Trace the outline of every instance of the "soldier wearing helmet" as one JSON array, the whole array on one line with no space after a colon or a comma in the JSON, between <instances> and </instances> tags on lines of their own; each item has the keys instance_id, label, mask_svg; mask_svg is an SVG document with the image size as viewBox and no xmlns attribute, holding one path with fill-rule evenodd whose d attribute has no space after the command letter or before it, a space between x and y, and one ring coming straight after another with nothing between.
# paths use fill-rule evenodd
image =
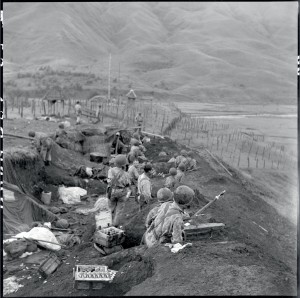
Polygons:
<instances>
[{"instance_id":1,"label":"soldier wearing helmet","mask_svg":"<svg viewBox=\"0 0 300 298\"><path fill-rule=\"evenodd\" d=\"M54 135L51 136L41 132L37 132L31 131L28 133L29 137L30 137L34 138L32 142L32 145L35 146L35 147L42 158L46 166L50 165L50 161L52 160L51 155L52 148Z\"/></svg>"},{"instance_id":2,"label":"soldier wearing helmet","mask_svg":"<svg viewBox=\"0 0 300 298\"><path fill-rule=\"evenodd\" d=\"M135 134L134 132L130 141L130 145L132 146L134 142L135 143L137 140L139 143L140 146L142 144L139 133L137 132L135 132Z\"/></svg>"},{"instance_id":3,"label":"soldier wearing helmet","mask_svg":"<svg viewBox=\"0 0 300 298\"><path fill-rule=\"evenodd\" d=\"M196 167L196 161L197 160L193 159L193 152L191 151L189 151L188 154L186 166L186 170L188 170L195 169Z\"/></svg>"},{"instance_id":4,"label":"soldier wearing helmet","mask_svg":"<svg viewBox=\"0 0 300 298\"><path fill-rule=\"evenodd\" d=\"M177 169L177 173L175 177L174 177L177 183L182 183L185 176L184 172L186 169L185 165L184 163L180 163Z\"/></svg>"},{"instance_id":5,"label":"soldier wearing helmet","mask_svg":"<svg viewBox=\"0 0 300 298\"><path fill-rule=\"evenodd\" d=\"M175 165L176 161L176 158L179 156L177 155L179 154L175 153L172 158L167 162L170 163L174 163Z\"/></svg>"},{"instance_id":6,"label":"soldier wearing helmet","mask_svg":"<svg viewBox=\"0 0 300 298\"><path fill-rule=\"evenodd\" d=\"M151 210L147 216L145 226L146 224L146 228L148 228L156 216L159 209L162 204L168 202L170 206L171 202L172 204L173 197L173 193L167 188L162 188L158 190L157 194L158 204L152 209Z\"/></svg>"},{"instance_id":7,"label":"soldier wearing helmet","mask_svg":"<svg viewBox=\"0 0 300 298\"><path fill-rule=\"evenodd\" d=\"M177 156L175 164L177 166L181 163L182 163L186 164L187 162L187 152L186 150L182 150L181 149L180 154L181 155Z\"/></svg>"},{"instance_id":8,"label":"soldier wearing helmet","mask_svg":"<svg viewBox=\"0 0 300 298\"><path fill-rule=\"evenodd\" d=\"M175 177L177 174L177 170L174 168L170 168L169 173L170 176L167 177L165 182L164 186L172 191L174 191L176 183Z\"/></svg>"},{"instance_id":9,"label":"soldier wearing helmet","mask_svg":"<svg viewBox=\"0 0 300 298\"><path fill-rule=\"evenodd\" d=\"M120 154L124 153L126 146L125 146L123 138L119 131L117 132L114 139L112 143L112 148L113 154Z\"/></svg>"},{"instance_id":10,"label":"soldier wearing helmet","mask_svg":"<svg viewBox=\"0 0 300 298\"><path fill-rule=\"evenodd\" d=\"M145 233L143 238L146 245L150 247L164 243L182 243L183 241L184 221L183 223L184 211L185 209L189 208L192 201L195 195L193 190L187 186L182 185L177 188L174 193L174 201L170 205L167 203L162 204L158 211L157 215Z\"/></svg>"},{"instance_id":11,"label":"soldier wearing helmet","mask_svg":"<svg viewBox=\"0 0 300 298\"><path fill-rule=\"evenodd\" d=\"M107 192L109 201L109 205L112 215L112 224L116 227L118 227L122 221L123 212L125 205L126 200L129 198L131 192L130 189L130 180L128 174L124 170L127 163L126 155L117 155L114 159L115 166L109 171L108 176L108 188Z\"/></svg>"},{"instance_id":12,"label":"soldier wearing helmet","mask_svg":"<svg viewBox=\"0 0 300 298\"><path fill-rule=\"evenodd\" d=\"M128 173L131 183L131 187L130 185L131 190L131 194L135 197L136 200L137 187L139 175L138 168L139 164L138 160L137 160L131 156L129 156L129 164L130 164L128 169Z\"/></svg>"},{"instance_id":13,"label":"soldier wearing helmet","mask_svg":"<svg viewBox=\"0 0 300 298\"><path fill-rule=\"evenodd\" d=\"M152 187L149 175L150 175L150 171L152 170L152 166L149 164L145 164L144 167L144 173L141 174L138 179L138 195L139 209L141 212L142 207L150 202L151 196Z\"/></svg>"}]
</instances>

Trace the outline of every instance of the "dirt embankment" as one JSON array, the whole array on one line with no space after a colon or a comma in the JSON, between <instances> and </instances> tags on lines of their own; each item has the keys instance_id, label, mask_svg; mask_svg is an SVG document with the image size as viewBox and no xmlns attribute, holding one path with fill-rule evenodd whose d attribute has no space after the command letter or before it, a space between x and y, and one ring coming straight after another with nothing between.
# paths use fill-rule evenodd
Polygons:
<instances>
[{"instance_id":1,"label":"dirt embankment","mask_svg":"<svg viewBox=\"0 0 300 298\"><path fill-rule=\"evenodd\" d=\"M226 189L226 195L206 210L212 221L223 222L226 226L224 231L207 235L206 239L193 242L193 246L173 255L168 247L161 247L150 249L138 245L145 230L144 224L147 213L156 202L155 198L140 214L134 200L129 200L124 213L126 240L124 244L125 250L103 258L93 247L92 238L95 229L94 216L75 215L71 211L63 216L72 220L78 219L79 225L74 227L80 232L82 243L71 250L61 250L59 254L64 260L63 264L43 283L35 270L31 270L31 277L19 291L8 296L80 296L85 295L94 296L117 295L256 295L296 295L296 229L271 206L255 194L255 186L226 164L234 176L229 176L219 165L200 150L200 154L194 154L200 169L186 174L184 183L197 190L198 196L191 211L196 211L222 190ZM105 264L119 272L113 282L100 290L74 290L72 270L76 264ZM164 149L169 156L183 148L170 140L153 139L147 147L146 155L155 163L160 160L157 154ZM154 193L163 185L165 179L153 177ZM50 176L54 175L51 167L46 170ZM20 272L16 274L20 276L25 272Z\"/></svg>"}]
</instances>

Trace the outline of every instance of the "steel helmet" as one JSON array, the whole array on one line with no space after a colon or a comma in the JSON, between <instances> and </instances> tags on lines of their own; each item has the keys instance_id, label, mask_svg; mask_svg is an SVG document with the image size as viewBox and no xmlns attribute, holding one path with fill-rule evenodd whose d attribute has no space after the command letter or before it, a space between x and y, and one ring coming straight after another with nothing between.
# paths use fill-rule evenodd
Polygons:
<instances>
[{"instance_id":1,"label":"steel helmet","mask_svg":"<svg viewBox=\"0 0 300 298\"><path fill-rule=\"evenodd\" d=\"M177 170L174 168L170 168L169 173L170 175L175 176L177 174Z\"/></svg>"},{"instance_id":2,"label":"steel helmet","mask_svg":"<svg viewBox=\"0 0 300 298\"><path fill-rule=\"evenodd\" d=\"M163 203L169 201L171 201L172 200L173 194L170 189L166 188L162 188L158 190L157 194L157 198L159 202Z\"/></svg>"},{"instance_id":3,"label":"steel helmet","mask_svg":"<svg viewBox=\"0 0 300 298\"><path fill-rule=\"evenodd\" d=\"M126 165L127 163L126 155L120 155L122 154L118 155L115 158L115 164L117 167L121 167Z\"/></svg>"},{"instance_id":4,"label":"steel helmet","mask_svg":"<svg viewBox=\"0 0 300 298\"><path fill-rule=\"evenodd\" d=\"M28 135L31 137L35 137L35 132L33 131L29 131Z\"/></svg>"},{"instance_id":5,"label":"steel helmet","mask_svg":"<svg viewBox=\"0 0 300 298\"><path fill-rule=\"evenodd\" d=\"M182 156L186 156L187 155L187 151L185 150L181 150L180 153Z\"/></svg>"},{"instance_id":6,"label":"steel helmet","mask_svg":"<svg viewBox=\"0 0 300 298\"><path fill-rule=\"evenodd\" d=\"M193 156L193 151L188 151L188 156L191 157Z\"/></svg>"},{"instance_id":7,"label":"steel helmet","mask_svg":"<svg viewBox=\"0 0 300 298\"><path fill-rule=\"evenodd\" d=\"M140 137L138 133L136 131L133 135L133 138L137 139L138 141Z\"/></svg>"},{"instance_id":8,"label":"steel helmet","mask_svg":"<svg viewBox=\"0 0 300 298\"><path fill-rule=\"evenodd\" d=\"M146 164L144 167L144 171L146 172L150 172L152 169L152 168L151 164Z\"/></svg>"},{"instance_id":9,"label":"steel helmet","mask_svg":"<svg viewBox=\"0 0 300 298\"><path fill-rule=\"evenodd\" d=\"M178 167L181 171L185 171L185 164L181 162Z\"/></svg>"},{"instance_id":10,"label":"steel helmet","mask_svg":"<svg viewBox=\"0 0 300 298\"><path fill-rule=\"evenodd\" d=\"M141 145L140 144L140 142L138 140L134 139L133 138L132 145L137 146Z\"/></svg>"},{"instance_id":11,"label":"steel helmet","mask_svg":"<svg viewBox=\"0 0 300 298\"><path fill-rule=\"evenodd\" d=\"M115 158L111 158L113 159L110 159L109 164L110 165L114 165L115 163Z\"/></svg>"},{"instance_id":12,"label":"steel helmet","mask_svg":"<svg viewBox=\"0 0 300 298\"><path fill-rule=\"evenodd\" d=\"M195 195L195 192L189 187L184 185L180 185L182 186L177 187L174 193L174 201L178 204L182 206L186 206L190 204L192 201Z\"/></svg>"},{"instance_id":13,"label":"steel helmet","mask_svg":"<svg viewBox=\"0 0 300 298\"><path fill-rule=\"evenodd\" d=\"M133 154L129 154L128 157L128 159L129 163L133 163L135 160L135 156Z\"/></svg>"},{"instance_id":14,"label":"steel helmet","mask_svg":"<svg viewBox=\"0 0 300 298\"><path fill-rule=\"evenodd\" d=\"M162 151L159 153L159 157L166 156L167 156L166 152Z\"/></svg>"}]
</instances>

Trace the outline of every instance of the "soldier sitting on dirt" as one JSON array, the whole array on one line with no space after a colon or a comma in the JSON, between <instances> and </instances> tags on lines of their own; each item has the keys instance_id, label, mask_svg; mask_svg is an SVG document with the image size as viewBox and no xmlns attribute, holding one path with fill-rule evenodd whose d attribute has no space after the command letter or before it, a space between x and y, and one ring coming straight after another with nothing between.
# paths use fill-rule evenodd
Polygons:
<instances>
[{"instance_id":1,"label":"soldier sitting on dirt","mask_svg":"<svg viewBox=\"0 0 300 298\"><path fill-rule=\"evenodd\" d=\"M141 174L138 179L138 195L139 211L141 211L144 205L149 203L151 198L152 185L151 184L150 178L149 176L152 169L152 167L150 164L146 164L144 167L144 173Z\"/></svg>"},{"instance_id":2,"label":"soldier sitting on dirt","mask_svg":"<svg viewBox=\"0 0 300 298\"><path fill-rule=\"evenodd\" d=\"M146 243L147 247L152 247L164 243L183 243L184 239L184 211L190 207L190 205L194 198L195 194L193 190L187 186L182 185L177 188L174 193L174 201L170 204L167 202L162 204L159 209L157 215L154 219L151 224L148 228L143 237L142 243Z\"/></svg>"},{"instance_id":3,"label":"soldier sitting on dirt","mask_svg":"<svg viewBox=\"0 0 300 298\"><path fill-rule=\"evenodd\" d=\"M183 162L185 165L187 162L187 152L186 150L182 150L181 149L180 154L181 155L177 156L175 164L176 166L180 166L178 165Z\"/></svg>"},{"instance_id":4,"label":"soldier sitting on dirt","mask_svg":"<svg viewBox=\"0 0 300 298\"><path fill-rule=\"evenodd\" d=\"M65 130L65 127L63 123L61 123L58 125L58 129L56 130L55 137L58 138L66 136L67 134Z\"/></svg>"},{"instance_id":5,"label":"soldier sitting on dirt","mask_svg":"<svg viewBox=\"0 0 300 298\"><path fill-rule=\"evenodd\" d=\"M182 183L185 176L184 172L186 169L184 163L180 163L177 169L177 173L175 177L176 183Z\"/></svg>"},{"instance_id":6,"label":"soldier sitting on dirt","mask_svg":"<svg viewBox=\"0 0 300 298\"><path fill-rule=\"evenodd\" d=\"M177 170L174 168L170 168L169 172L169 176L166 179L164 186L169 189L171 190L169 191L174 191L176 183L176 181L175 177L177 174Z\"/></svg>"},{"instance_id":7,"label":"soldier sitting on dirt","mask_svg":"<svg viewBox=\"0 0 300 298\"><path fill-rule=\"evenodd\" d=\"M188 154L186 166L186 170L188 170L195 169L196 167L196 160L192 158L193 156L193 151L189 151Z\"/></svg>"},{"instance_id":8,"label":"soldier sitting on dirt","mask_svg":"<svg viewBox=\"0 0 300 298\"><path fill-rule=\"evenodd\" d=\"M50 165L51 157L51 151L53 143L53 139L48 135L44 133L40 132L37 132L31 131L27 134L31 137L35 139L32 142L33 146L34 145L38 152L41 156L46 166Z\"/></svg>"},{"instance_id":9,"label":"soldier sitting on dirt","mask_svg":"<svg viewBox=\"0 0 300 298\"><path fill-rule=\"evenodd\" d=\"M132 136L132 138L130 140L130 146L132 146L134 142L135 144L137 140L139 143L139 145L142 145L142 141L141 141L139 133L135 132Z\"/></svg>"},{"instance_id":10,"label":"soldier sitting on dirt","mask_svg":"<svg viewBox=\"0 0 300 298\"><path fill-rule=\"evenodd\" d=\"M167 188L162 188L158 190L157 195L158 203L154 208L150 210L149 214L147 216L145 224L147 229L151 224L152 222L155 218L158 212L158 211L162 204L168 202L170 206L173 200L173 193Z\"/></svg>"},{"instance_id":11,"label":"soldier sitting on dirt","mask_svg":"<svg viewBox=\"0 0 300 298\"><path fill-rule=\"evenodd\" d=\"M176 163L176 158L179 156L177 155L179 154L175 153L172 158L167 162L170 163L174 163L175 166Z\"/></svg>"},{"instance_id":12,"label":"soldier sitting on dirt","mask_svg":"<svg viewBox=\"0 0 300 298\"><path fill-rule=\"evenodd\" d=\"M126 155L117 155L114 161L116 166L109 170L108 177L107 182L108 180L108 187L107 194L109 201L109 205L112 215L112 223L114 227L119 227L122 220L123 212L125 205L126 200L129 198L131 192L130 189L130 180L128 174L124 169L127 163Z\"/></svg>"}]
</instances>

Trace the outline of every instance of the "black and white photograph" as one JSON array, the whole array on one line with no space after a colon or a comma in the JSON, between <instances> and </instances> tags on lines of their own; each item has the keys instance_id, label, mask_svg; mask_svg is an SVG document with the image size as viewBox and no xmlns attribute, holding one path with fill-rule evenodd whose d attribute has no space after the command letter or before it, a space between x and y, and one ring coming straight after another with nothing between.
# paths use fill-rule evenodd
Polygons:
<instances>
[{"instance_id":1,"label":"black and white photograph","mask_svg":"<svg viewBox=\"0 0 300 298\"><path fill-rule=\"evenodd\" d=\"M2 2L2 99L1 103L2 155L2 297L152 296L297 296L297 232L299 203L298 154L298 79L299 67L298 44L298 1L236 2L223 1L135 2L20 2Z\"/></svg>"}]
</instances>

